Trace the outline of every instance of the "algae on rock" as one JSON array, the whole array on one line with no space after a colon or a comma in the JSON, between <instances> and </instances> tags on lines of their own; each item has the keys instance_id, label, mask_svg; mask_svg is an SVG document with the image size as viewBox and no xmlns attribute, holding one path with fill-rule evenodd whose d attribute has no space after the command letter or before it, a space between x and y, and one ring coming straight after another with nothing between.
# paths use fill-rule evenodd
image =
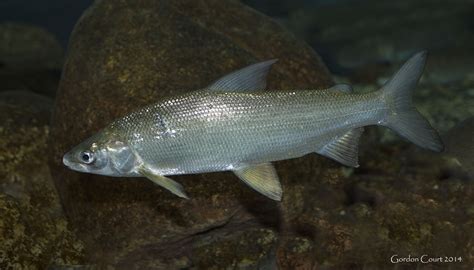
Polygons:
<instances>
[{"instance_id":1,"label":"algae on rock","mask_svg":"<svg viewBox=\"0 0 474 270\"><path fill-rule=\"evenodd\" d=\"M27 92L5 92L0 94L0 231L0 269L44 269L53 263L58 265L79 263L83 256L83 248L81 243L67 227L67 222L63 215L59 199L52 180L47 162L47 156L50 152L47 146L47 141L49 130L49 120L52 103L51 99Z\"/></svg>"}]
</instances>

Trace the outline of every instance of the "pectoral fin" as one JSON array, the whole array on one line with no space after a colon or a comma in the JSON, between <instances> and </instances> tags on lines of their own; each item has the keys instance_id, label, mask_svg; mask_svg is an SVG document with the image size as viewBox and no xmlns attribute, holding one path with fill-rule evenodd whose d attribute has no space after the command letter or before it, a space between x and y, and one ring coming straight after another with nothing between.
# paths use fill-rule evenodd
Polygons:
<instances>
[{"instance_id":1,"label":"pectoral fin","mask_svg":"<svg viewBox=\"0 0 474 270\"><path fill-rule=\"evenodd\" d=\"M219 79L205 89L212 91L231 92L238 92L253 91L264 90L266 87L266 78L271 66L278 60L274 59L254 64L233 72Z\"/></svg>"},{"instance_id":2,"label":"pectoral fin","mask_svg":"<svg viewBox=\"0 0 474 270\"><path fill-rule=\"evenodd\" d=\"M233 171L241 180L254 189L264 195L272 199L277 201L281 201L282 193L282 189L279 180L278 176L275 169L271 163L264 163L259 165L247 166Z\"/></svg>"},{"instance_id":3,"label":"pectoral fin","mask_svg":"<svg viewBox=\"0 0 474 270\"><path fill-rule=\"evenodd\" d=\"M359 139L364 129L362 128L356 128L340 136L335 140L329 143L316 152L320 154L335 160L347 166L355 167L359 167L358 160L358 149Z\"/></svg>"},{"instance_id":4,"label":"pectoral fin","mask_svg":"<svg viewBox=\"0 0 474 270\"><path fill-rule=\"evenodd\" d=\"M139 169L140 174L147 178L156 184L161 186L168 190L172 193L182 198L189 199L189 198L186 194L182 185L175 181L162 175L156 174L153 170L143 167Z\"/></svg>"}]
</instances>

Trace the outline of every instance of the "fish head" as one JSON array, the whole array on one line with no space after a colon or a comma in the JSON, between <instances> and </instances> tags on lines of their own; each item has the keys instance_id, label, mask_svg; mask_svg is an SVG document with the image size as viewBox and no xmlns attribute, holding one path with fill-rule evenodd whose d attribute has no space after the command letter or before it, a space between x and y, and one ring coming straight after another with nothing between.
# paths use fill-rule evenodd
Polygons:
<instances>
[{"instance_id":1,"label":"fish head","mask_svg":"<svg viewBox=\"0 0 474 270\"><path fill-rule=\"evenodd\" d=\"M137 159L129 146L115 134L106 131L102 131L87 139L68 152L63 157L63 164L67 166L69 169L81 172L95 174L111 176L132 176L136 174L136 169L138 165Z\"/></svg>"}]
</instances>

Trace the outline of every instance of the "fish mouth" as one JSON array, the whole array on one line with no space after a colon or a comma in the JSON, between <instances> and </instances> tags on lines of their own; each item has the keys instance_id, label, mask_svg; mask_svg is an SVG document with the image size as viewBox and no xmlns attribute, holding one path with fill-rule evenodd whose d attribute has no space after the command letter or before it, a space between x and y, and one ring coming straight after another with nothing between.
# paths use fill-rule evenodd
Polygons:
<instances>
[{"instance_id":1,"label":"fish mouth","mask_svg":"<svg viewBox=\"0 0 474 270\"><path fill-rule=\"evenodd\" d=\"M85 168L82 164L75 162L71 161L72 157L72 156L68 151L63 157L62 161L65 166L72 170L82 172L86 169Z\"/></svg>"},{"instance_id":2,"label":"fish mouth","mask_svg":"<svg viewBox=\"0 0 474 270\"><path fill-rule=\"evenodd\" d=\"M71 157L70 153L66 153L66 155L65 153L62 159L63 164L68 167L70 167L74 164L70 161L70 155Z\"/></svg>"}]
</instances>

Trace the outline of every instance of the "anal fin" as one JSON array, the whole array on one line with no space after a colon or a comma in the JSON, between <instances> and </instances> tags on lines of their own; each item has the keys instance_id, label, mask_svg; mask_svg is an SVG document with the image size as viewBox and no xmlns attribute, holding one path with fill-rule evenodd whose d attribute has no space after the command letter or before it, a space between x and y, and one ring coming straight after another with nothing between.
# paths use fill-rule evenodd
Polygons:
<instances>
[{"instance_id":1,"label":"anal fin","mask_svg":"<svg viewBox=\"0 0 474 270\"><path fill-rule=\"evenodd\" d=\"M255 190L271 199L278 201L281 201L282 194L282 190L280 182L278 176L274 167L271 163L265 163L251 166L246 166L239 169L233 171L240 179Z\"/></svg>"},{"instance_id":2,"label":"anal fin","mask_svg":"<svg viewBox=\"0 0 474 270\"><path fill-rule=\"evenodd\" d=\"M140 174L147 178L156 184L166 189L172 193L182 198L189 199L189 198L186 194L182 185L175 181L167 177L160 175L156 173L152 170L148 168L142 166L139 170Z\"/></svg>"},{"instance_id":3,"label":"anal fin","mask_svg":"<svg viewBox=\"0 0 474 270\"><path fill-rule=\"evenodd\" d=\"M340 136L317 151L317 153L325 156L343 164L347 166L355 167L359 167L358 160L358 151L359 139L364 130L362 127L351 130L344 134Z\"/></svg>"}]
</instances>

